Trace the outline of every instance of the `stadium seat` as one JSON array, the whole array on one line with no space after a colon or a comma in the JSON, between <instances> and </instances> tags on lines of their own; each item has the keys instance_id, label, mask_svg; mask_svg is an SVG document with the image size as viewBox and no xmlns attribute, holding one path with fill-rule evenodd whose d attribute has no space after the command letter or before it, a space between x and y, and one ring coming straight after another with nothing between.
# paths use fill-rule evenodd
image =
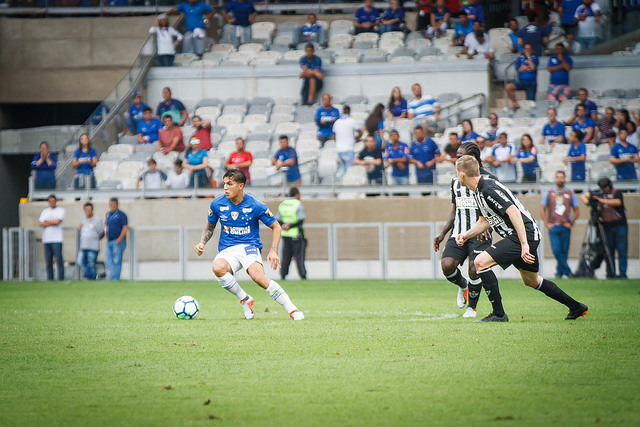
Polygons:
<instances>
[{"instance_id":1,"label":"stadium seat","mask_svg":"<svg viewBox=\"0 0 640 427\"><path fill-rule=\"evenodd\" d=\"M404 46L404 42L400 39L390 38L392 39L383 39L378 43L378 47L387 51L391 53L398 49L403 47ZM410 53L413 54L413 51Z\"/></svg>"},{"instance_id":2,"label":"stadium seat","mask_svg":"<svg viewBox=\"0 0 640 427\"><path fill-rule=\"evenodd\" d=\"M97 180L97 185L99 189L104 190L111 190L122 189L122 183L120 180L110 179L111 178L100 181Z\"/></svg>"},{"instance_id":3,"label":"stadium seat","mask_svg":"<svg viewBox=\"0 0 640 427\"><path fill-rule=\"evenodd\" d=\"M386 50L375 48L370 49L363 50L363 55L360 62L366 63L381 62L386 62L389 54Z\"/></svg>"},{"instance_id":4,"label":"stadium seat","mask_svg":"<svg viewBox=\"0 0 640 427\"><path fill-rule=\"evenodd\" d=\"M241 45L240 45L238 49L238 52L250 52L254 54L253 57L258 52L264 50L264 45L260 43L246 43Z\"/></svg>"},{"instance_id":5,"label":"stadium seat","mask_svg":"<svg viewBox=\"0 0 640 427\"><path fill-rule=\"evenodd\" d=\"M174 58L174 65L177 66L188 66L196 57L196 55L192 53L177 53Z\"/></svg>"},{"instance_id":6,"label":"stadium seat","mask_svg":"<svg viewBox=\"0 0 640 427\"><path fill-rule=\"evenodd\" d=\"M294 45L298 43L299 34L300 28L299 24L295 22L283 22L277 25L277 32L276 39L280 38L280 40L291 40L288 44L292 44ZM274 45L276 40L274 38Z\"/></svg>"},{"instance_id":7,"label":"stadium seat","mask_svg":"<svg viewBox=\"0 0 640 427\"><path fill-rule=\"evenodd\" d=\"M267 123L267 116L264 114L249 114L244 117L244 119L243 123L249 123L254 124L254 125Z\"/></svg>"},{"instance_id":8,"label":"stadium seat","mask_svg":"<svg viewBox=\"0 0 640 427\"><path fill-rule=\"evenodd\" d=\"M251 25L252 41L261 42L269 44L271 43L276 26L273 22L256 22Z\"/></svg>"},{"instance_id":9,"label":"stadium seat","mask_svg":"<svg viewBox=\"0 0 640 427\"><path fill-rule=\"evenodd\" d=\"M246 113L247 109L247 105L230 105L228 104L224 106L222 111L222 115L229 116L238 116L243 117Z\"/></svg>"},{"instance_id":10,"label":"stadium seat","mask_svg":"<svg viewBox=\"0 0 640 427\"><path fill-rule=\"evenodd\" d=\"M415 62L415 58L412 56L392 56L389 61L389 62L398 63L402 62L403 63L405 62L410 63L408 62L412 63Z\"/></svg>"},{"instance_id":11,"label":"stadium seat","mask_svg":"<svg viewBox=\"0 0 640 427\"><path fill-rule=\"evenodd\" d=\"M350 56L340 56L340 55L334 58L334 64L357 64L359 61L359 57L348 55Z\"/></svg>"},{"instance_id":12,"label":"stadium seat","mask_svg":"<svg viewBox=\"0 0 640 427\"><path fill-rule=\"evenodd\" d=\"M223 126L240 123L242 122L242 116L240 115L224 115L224 114L217 118L217 125L222 126Z\"/></svg>"},{"instance_id":13,"label":"stadium seat","mask_svg":"<svg viewBox=\"0 0 640 427\"><path fill-rule=\"evenodd\" d=\"M272 124L277 125L281 123L284 123L293 121L294 119L293 115L290 113L274 113L271 115L270 122Z\"/></svg>"},{"instance_id":14,"label":"stadium seat","mask_svg":"<svg viewBox=\"0 0 640 427\"><path fill-rule=\"evenodd\" d=\"M339 35L332 36L329 41L328 45L330 48L334 48L349 49L351 46L354 37L349 34L337 34Z\"/></svg>"},{"instance_id":15,"label":"stadium seat","mask_svg":"<svg viewBox=\"0 0 640 427\"><path fill-rule=\"evenodd\" d=\"M236 50L233 44L219 43L220 44L215 44L212 48L212 52L221 52L230 53L236 51Z\"/></svg>"},{"instance_id":16,"label":"stadium seat","mask_svg":"<svg viewBox=\"0 0 640 427\"><path fill-rule=\"evenodd\" d=\"M422 38L414 38L410 40L407 40L406 45L408 48L412 49L416 52L418 52L422 49L428 47L432 47L430 41L421 37Z\"/></svg>"},{"instance_id":17,"label":"stadium seat","mask_svg":"<svg viewBox=\"0 0 640 427\"><path fill-rule=\"evenodd\" d=\"M337 155L334 151L334 156L323 156L321 150L321 156L318 160L317 169L317 174L321 182L325 182L328 180L335 180L335 175L338 169L338 160Z\"/></svg>"},{"instance_id":18,"label":"stadium seat","mask_svg":"<svg viewBox=\"0 0 640 427\"><path fill-rule=\"evenodd\" d=\"M331 22L329 27L330 35L330 39L338 35L350 34L353 33L353 22L350 20L335 20Z\"/></svg>"}]
</instances>

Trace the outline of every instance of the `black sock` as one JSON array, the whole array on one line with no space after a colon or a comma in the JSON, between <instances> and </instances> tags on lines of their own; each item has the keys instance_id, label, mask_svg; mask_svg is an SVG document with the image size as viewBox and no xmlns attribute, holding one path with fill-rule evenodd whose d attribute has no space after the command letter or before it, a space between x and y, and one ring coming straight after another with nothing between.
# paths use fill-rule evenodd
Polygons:
<instances>
[{"instance_id":1,"label":"black sock","mask_svg":"<svg viewBox=\"0 0 640 427\"><path fill-rule=\"evenodd\" d=\"M488 298L492 305L493 309L493 314L500 317L504 316L505 313L502 305L501 296L499 290L497 277L495 275L492 270L487 270L483 272L478 273L482 281L482 285L484 288Z\"/></svg>"},{"instance_id":2,"label":"black sock","mask_svg":"<svg viewBox=\"0 0 640 427\"><path fill-rule=\"evenodd\" d=\"M453 275L446 277L448 281L455 284L461 288L466 288L467 286L467 282L465 278L462 275L458 267Z\"/></svg>"},{"instance_id":3,"label":"black sock","mask_svg":"<svg viewBox=\"0 0 640 427\"><path fill-rule=\"evenodd\" d=\"M468 285L469 289L468 296L469 299L468 306L469 307L475 310L477 306L480 295L482 288L482 283L480 279L470 280ZM479 283L474 283L475 280Z\"/></svg>"},{"instance_id":4,"label":"black sock","mask_svg":"<svg viewBox=\"0 0 640 427\"><path fill-rule=\"evenodd\" d=\"M537 289L544 293L547 296L567 306L571 310L575 309L579 307L579 303L571 297L561 289L553 282L547 279L543 279L541 285Z\"/></svg>"}]
</instances>

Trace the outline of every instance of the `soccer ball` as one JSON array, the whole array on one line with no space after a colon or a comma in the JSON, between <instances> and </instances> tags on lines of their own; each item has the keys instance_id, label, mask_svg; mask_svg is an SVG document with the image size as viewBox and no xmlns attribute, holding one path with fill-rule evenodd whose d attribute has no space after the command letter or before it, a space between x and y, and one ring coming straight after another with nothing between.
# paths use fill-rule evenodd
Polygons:
<instances>
[{"instance_id":1,"label":"soccer ball","mask_svg":"<svg viewBox=\"0 0 640 427\"><path fill-rule=\"evenodd\" d=\"M198 302L193 297L189 296L182 296L175 301L173 308L175 315L180 319L192 319L196 317L199 311Z\"/></svg>"}]
</instances>

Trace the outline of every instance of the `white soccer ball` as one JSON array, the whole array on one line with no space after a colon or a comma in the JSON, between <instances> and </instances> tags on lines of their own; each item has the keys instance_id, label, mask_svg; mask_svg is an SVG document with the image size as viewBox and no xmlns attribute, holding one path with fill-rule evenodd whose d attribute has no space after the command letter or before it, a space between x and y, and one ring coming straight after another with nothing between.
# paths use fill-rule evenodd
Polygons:
<instances>
[{"instance_id":1,"label":"white soccer ball","mask_svg":"<svg viewBox=\"0 0 640 427\"><path fill-rule=\"evenodd\" d=\"M173 308L175 314L177 318L182 319L192 319L196 317L199 311L198 303L194 297L188 296L182 296L175 301Z\"/></svg>"}]
</instances>

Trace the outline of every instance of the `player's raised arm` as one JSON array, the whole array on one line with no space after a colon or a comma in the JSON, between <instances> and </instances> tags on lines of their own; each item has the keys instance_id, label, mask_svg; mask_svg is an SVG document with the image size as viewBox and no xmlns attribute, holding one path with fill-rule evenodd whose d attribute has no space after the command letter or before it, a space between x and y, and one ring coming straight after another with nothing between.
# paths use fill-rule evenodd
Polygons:
<instances>
[{"instance_id":1,"label":"player's raised arm","mask_svg":"<svg viewBox=\"0 0 640 427\"><path fill-rule=\"evenodd\" d=\"M489 222L483 216L479 216L478 221L466 232L457 236L456 237L456 242L459 246L463 245L465 241L477 236L489 230L490 226Z\"/></svg>"},{"instance_id":2,"label":"player's raised arm","mask_svg":"<svg viewBox=\"0 0 640 427\"><path fill-rule=\"evenodd\" d=\"M274 221L271 225L267 226L272 230L272 243L269 251L267 256L267 260L271 266L274 271L281 265L280 260L278 254L278 247L281 235L281 231L282 229L278 221Z\"/></svg>"},{"instance_id":3,"label":"player's raised arm","mask_svg":"<svg viewBox=\"0 0 640 427\"><path fill-rule=\"evenodd\" d=\"M529 244L527 239L524 221L522 219L522 215L519 209L514 205L512 205L507 208L506 213L511 221L517 233L518 238L521 244L522 249L521 254L521 258L527 263L531 264L535 261L535 257L529 251Z\"/></svg>"},{"instance_id":4,"label":"player's raised arm","mask_svg":"<svg viewBox=\"0 0 640 427\"><path fill-rule=\"evenodd\" d=\"M194 247L194 250L198 256L202 255L206 244L211 238L213 234L215 228L215 224L212 224L208 222L206 226L202 233L200 242Z\"/></svg>"}]
</instances>

